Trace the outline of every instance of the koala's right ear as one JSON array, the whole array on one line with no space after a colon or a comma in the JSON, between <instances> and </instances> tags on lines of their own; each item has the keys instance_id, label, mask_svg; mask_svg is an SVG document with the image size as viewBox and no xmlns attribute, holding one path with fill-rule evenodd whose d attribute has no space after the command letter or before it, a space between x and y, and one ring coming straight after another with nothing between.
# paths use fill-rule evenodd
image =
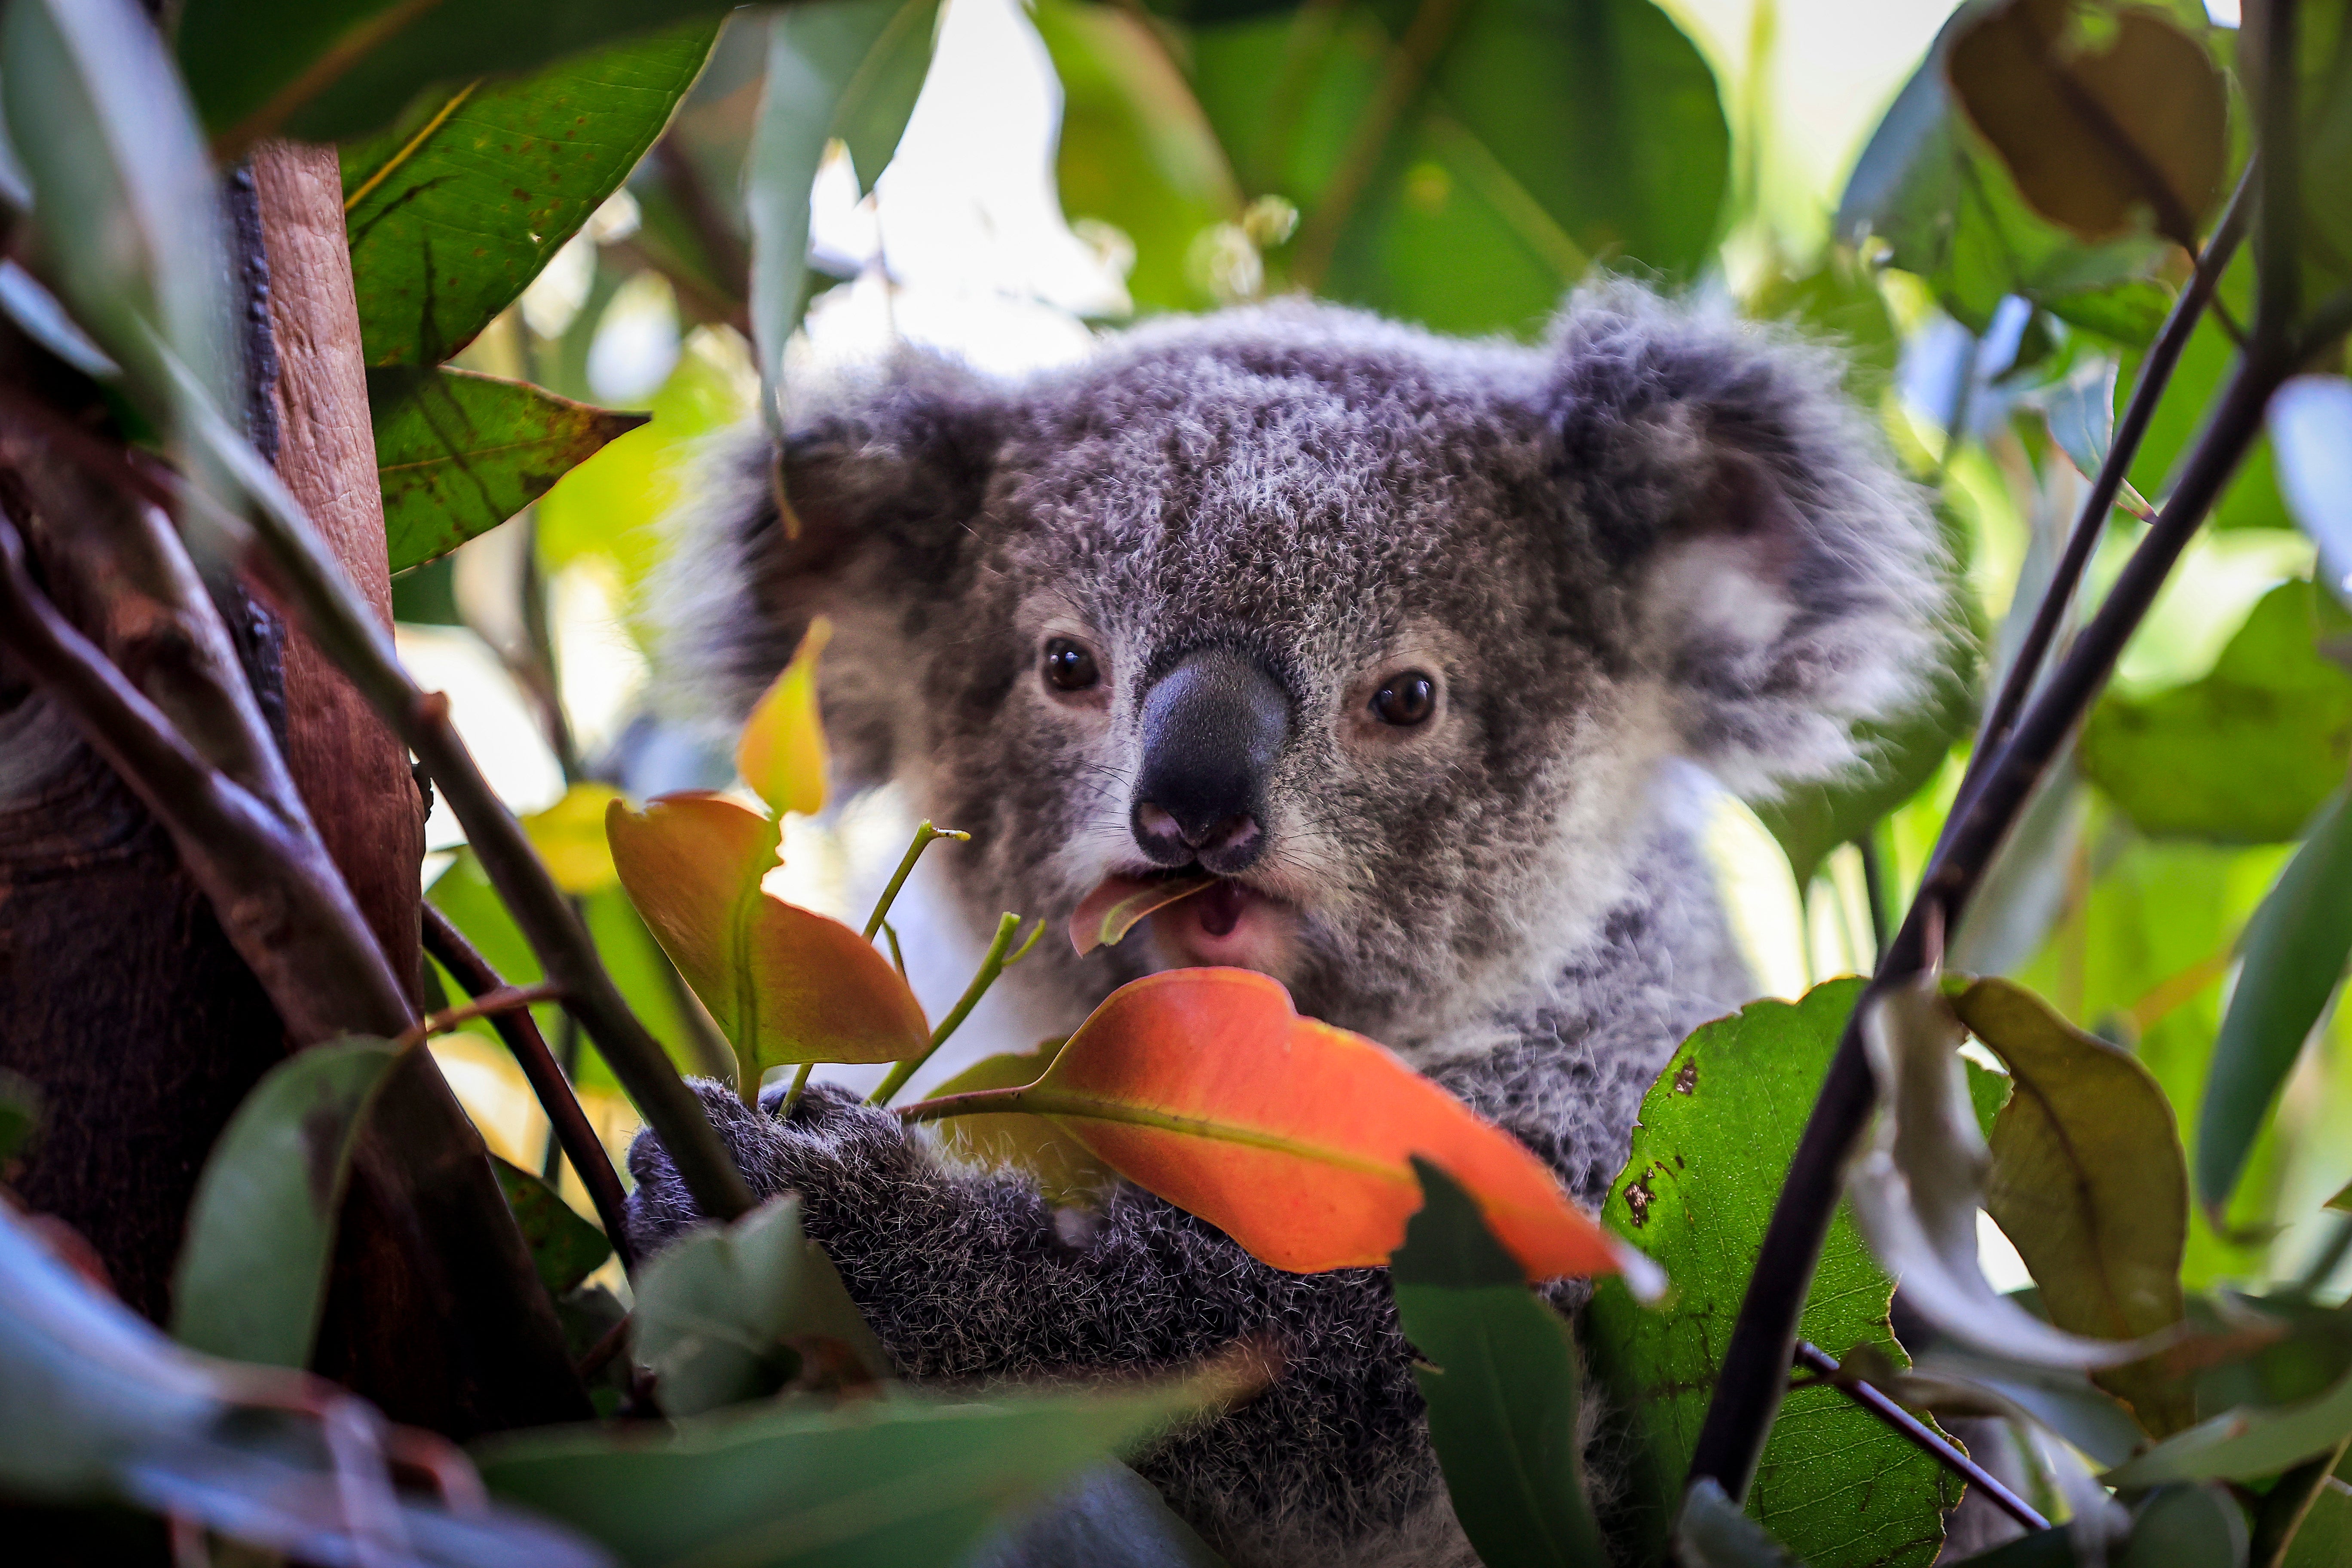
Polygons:
<instances>
[{"instance_id":1,"label":"koala's right ear","mask_svg":"<svg viewBox=\"0 0 2352 1568\"><path fill-rule=\"evenodd\" d=\"M703 717L730 723L740 720L792 655L812 618L950 590L985 494L1008 409L1001 393L971 371L932 355L906 351L878 368L803 396L778 454L762 431L734 432L716 444L674 529L673 550L656 593L663 679L670 696Z\"/></svg>"}]
</instances>

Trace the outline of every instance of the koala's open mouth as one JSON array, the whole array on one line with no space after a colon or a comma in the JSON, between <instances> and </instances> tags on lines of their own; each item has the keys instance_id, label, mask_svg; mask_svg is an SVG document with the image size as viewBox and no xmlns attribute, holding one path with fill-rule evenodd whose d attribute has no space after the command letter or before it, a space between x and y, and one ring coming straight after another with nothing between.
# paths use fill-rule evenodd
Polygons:
<instances>
[{"instance_id":1,"label":"koala's open mouth","mask_svg":"<svg viewBox=\"0 0 2352 1568\"><path fill-rule=\"evenodd\" d=\"M1142 903L1149 917L1150 946L1162 963L1173 966L1207 964L1247 967L1283 977L1295 950L1296 910L1286 900L1238 879L1207 874L1196 862L1181 867L1139 868L1110 874L1087 898L1081 909L1099 911L1132 900ZM1164 889L1170 896L1155 903L1150 896Z\"/></svg>"}]
</instances>

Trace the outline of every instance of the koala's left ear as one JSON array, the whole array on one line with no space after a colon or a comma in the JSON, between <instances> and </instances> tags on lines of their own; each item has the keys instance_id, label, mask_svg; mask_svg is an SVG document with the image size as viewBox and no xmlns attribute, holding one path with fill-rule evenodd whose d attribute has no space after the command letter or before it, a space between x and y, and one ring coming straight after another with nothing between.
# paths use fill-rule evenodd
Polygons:
<instances>
[{"instance_id":1,"label":"koala's left ear","mask_svg":"<svg viewBox=\"0 0 2352 1568\"><path fill-rule=\"evenodd\" d=\"M1831 776L1854 763L1853 721L1889 716L1917 698L1949 616L1946 556L1922 492L1893 468L1875 434L1842 392L1834 355L1714 311L1666 305L1642 289L1620 283L1578 295L1555 326L1552 395L1563 444L1563 478L1575 510L1594 529L1594 555L1622 567L1610 595L1623 604L1635 661L1666 681L1685 749L1741 794L1767 793L1774 783Z\"/></svg>"}]
</instances>

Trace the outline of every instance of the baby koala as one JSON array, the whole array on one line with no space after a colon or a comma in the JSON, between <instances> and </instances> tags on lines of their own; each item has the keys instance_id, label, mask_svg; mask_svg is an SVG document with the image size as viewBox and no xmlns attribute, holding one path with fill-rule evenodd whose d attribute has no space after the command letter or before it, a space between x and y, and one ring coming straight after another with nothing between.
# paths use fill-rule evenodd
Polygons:
<instances>
[{"instance_id":1,"label":"baby koala","mask_svg":"<svg viewBox=\"0 0 2352 1568\"><path fill-rule=\"evenodd\" d=\"M780 519L761 446L683 539L667 606L676 674L721 718L740 719L818 613L833 618L821 702L839 765L851 782L896 781L918 812L973 835L941 868L976 932L1010 909L1060 923L1105 883L1198 868L1220 881L1086 959L1053 939L1006 978L1067 1030L1118 984L1164 966L1239 964L1282 979L1302 1011L1374 1037L1522 1140L1592 1205L1623 1160L1639 1098L1687 1031L1751 995L1684 805L1690 762L1747 795L1855 769L1853 721L1892 714L1916 695L1945 616L1945 564L1930 515L1841 393L1834 359L1786 338L1616 283L1572 298L1541 346L1449 340L1343 309L1292 302L1156 323L1108 340L1088 363L1007 385L914 353L800 408L782 456L792 522ZM1382 1270L1292 1276L1258 1263L1210 1226L1126 1186L1077 1226L1021 1177L949 1165L882 1113L821 1089L782 1121L712 1086L702 1095L758 1194L801 1193L807 1226L908 1378L944 1384L1176 1368L1252 1335L1277 1347L1284 1370L1263 1396L1168 1442L1138 1467L1234 1565L1474 1563L1449 1507ZM702 1218L650 1133L633 1149L632 1234L650 1252Z\"/></svg>"}]
</instances>

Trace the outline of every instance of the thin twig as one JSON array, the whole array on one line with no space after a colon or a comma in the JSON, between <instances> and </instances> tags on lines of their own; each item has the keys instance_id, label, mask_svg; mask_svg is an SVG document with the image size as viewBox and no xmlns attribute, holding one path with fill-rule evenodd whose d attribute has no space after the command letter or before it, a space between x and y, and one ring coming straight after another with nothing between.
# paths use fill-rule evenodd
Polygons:
<instances>
[{"instance_id":1,"label":"thin twig","mask_svg":"<svg viewBox=\"0 0 2352 1568\"><path fill-rule=\"evenodd\" d=\"M2049 1521L2011 1489L1866 1380L1844 1376L1838 1362L1808 1342L1799 1342L1793 1361L1819 1374L1822 1381L1838 1388L1853 1401L1978 1489L1996 1506L2030 1531L2050 1529Z\"/></svg>"},{"instance_id":2,"label":"thin twig","mask_svg":"<svg viewBox=\"0 0 2352 1568\"><path fill-rule=\"evenodd\" d=\"M896 1064L867 1101L876 1106L887 1105L890 1098L912 1078L955 1032L1003 971L1024 957L1043 934L1046 921L1042 921L1017 951L1008 951L1022 921L1020 916L1008 912L1001 917L999 927L976 973L959 1001L934 1031L929 1043L919 1055Z\"/></svg>"},{"instance_id":3,"label":"thin twig","mask_svg":"<svg viewBox=\"0 0 2352 1568\"><path fill-rule=\"evenodd\" d=\"M806 1088L816 1064L813 1060L800 1065L775 1114L778 1120L788 1119Z\"/></svg>"},{"instance_id":4,"label":"thin twig","mask_svg":"<svg viewBox=\"0 0 2352 1568\"><path fill-rule=\"evenodd\" d=\"M549 1121L554 1136L575 1170L625 1269L634 1274L636 1260L625 1229L625 1194L611 1161L529 1010L520 1009L493 1015L491 1023L522 1070ZM446 917L428 901L424 907L424 948L471 995L480 997L508 989L504 981Z\"/></svg>"},{"instance_id":5,"label":"thin twig","mask_svg":"<svg viewBox=\"0 0 2352 1568\"><path fill-rule=\"evenodd\" d=\"M2005 742L2053 645L2084 571L2105 531L2106 521L2179 359L2245 232L2255 175L2249 167L2140 367L2124 413L2112 432L2109 447L2002 686L1984 721L1957 798L1965 801Z\"/></svg>"},{"instance_id":6,"label":"thin twig","mask_svg":"<svg viewBox=\"0 0 2352 1568\"><path fill-rule=\"evenodd\" d=\"M698 1102L605 971L585 928L535 853L519 823L484 779L451 721L446 696L420 691L399 663L387 634L324 547L299 502L190 381L194 432L254 503L253 522L174 473L138 462L82 432L61 432L60 449L110 481L169 506L187 523L201 523L218 542L238 549L247 565L417 756L466 830L478 860L552 983L558 984L643 1115L662 1140L698 1205L712 1218L735 1219L753 1206L749 1189ZM0 384L0 404L51 427L66 425L34 400ZM397 1025L370 1031L394 1035L414 1016L404 1012Z\"/></svg>"},{"instance_id":7,"label":"thin twig","mask_svg":"<svg viewBox=\"0 0 2352 1568\"><path fill-rule=\"evenodd\" d=\"M576 1365L579 1375L584 1380L593 1377L614 1360L628 1342L632 1316L625 1313L587 1352Z\"/></svg>"},{"instance_id":8,"label":"thin twig","mask_svg":"<svg viewBox=\"0 0 2352 1568\"><path fill-rule=\"evenodd\" d=\"M863 934L869 942L882 926L894 902L924 851L929 844L944 837L968 843L971 836L968 832L953 829L939 830L927 818L918 827L901 861L880 895L864 928Z\"/></svg>"},{"instance_id":9,"label":"thin twig","mask_svg":"<svg viewBox=\"0 0 2352 1568\"><path fill-rule=\"evenodd\" d=\"M455 1030L468 1022L558 999L562 994L557 986L543 984L523 987L507 986L475 996L471 1002L429 1014L414 1024L391 1042L397 1048L404 1048L422 1043L425 1039Z\"/></svg>"},{"instance_id":10,"label":"thin twig","mask_svg":"<svg viewBox=\"0 0 2352 1568\"><path fill-rule=\"evenodd\" d=\"M1293 282L1310 291L1318 289L1328 273L1342 235L1374 173L1379 169L1402 115L1422 86L1432 65L1452 37L1469 0L1423 0L1400 41L1389 51L1385 71L1372 99L1358 121L1336 168L1304 222L1292 274Z\"/></svg>"},{"instance_id":11,"label":"thin twig","mask_svg":"<svg viewBox=\"0 0 2352 1568\"><path fill-rule=\"evenodd\" d=\"M2261 50L2255 113L2261 189L2260 226L2256 258L2257 281L2255 335L2275 343L2287 342L2301 317L2301 118L2297 53L2298 9L2296 0L2262 0L2251 21L2259 20Z\"/></svg>"}]
</instances>

